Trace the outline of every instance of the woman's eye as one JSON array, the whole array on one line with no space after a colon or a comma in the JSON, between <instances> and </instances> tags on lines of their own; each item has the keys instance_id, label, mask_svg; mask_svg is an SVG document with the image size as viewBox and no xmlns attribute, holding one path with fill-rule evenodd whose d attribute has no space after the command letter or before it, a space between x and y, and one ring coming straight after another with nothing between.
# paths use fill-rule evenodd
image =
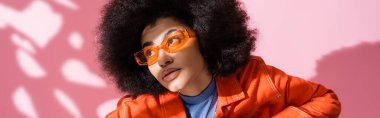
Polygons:
<instances>
[{"instance_id":1,"label":"woman's eye","mask_svg":"<svg viewBox=\"0 0 380 118\"><path fill-rule=\"evenodd\" d=\"M152 49L148 49L145 53L145 56L150 57L148 56L153 56L154 53L153 53Z\"/></svg>"},{"instance_id":2,"label":"woman's eye","mask_svg":"<svg viewBox=\"0 0 380 118\"><path fill-rule=\"evenodd\" d=\"M167 44L170 48L170 46L175 46L181 43L181 39L179 37L176 37L169 39L167 43Z\"/></svg>"}]
</instances>

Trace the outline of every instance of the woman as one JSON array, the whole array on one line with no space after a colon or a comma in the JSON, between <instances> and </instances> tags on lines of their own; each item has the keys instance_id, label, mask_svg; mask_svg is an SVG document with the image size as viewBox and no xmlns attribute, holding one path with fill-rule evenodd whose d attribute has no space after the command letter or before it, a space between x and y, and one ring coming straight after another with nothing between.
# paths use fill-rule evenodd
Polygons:
<instances>
[{"instance_id":1,"label":"woman","mask_svg":"<svg viewBox=\"0 0 380 118\"><path fill-rule=\"evenodd\" d=\"M116 110L110 113L107 117L223 117L338 117L340 110L340 104L335 93L321 85L288 75L276 68L265 64L260 57L249 55L255 45L254 30L248 29L247 24L248 17L245 11L240 8L240 3L234 0L120 0L111 0L105 7L99 31L101 49L99 57L105 70L113 77L120 90L128 94L119 100Z\"/></svg>"}]
</instances>

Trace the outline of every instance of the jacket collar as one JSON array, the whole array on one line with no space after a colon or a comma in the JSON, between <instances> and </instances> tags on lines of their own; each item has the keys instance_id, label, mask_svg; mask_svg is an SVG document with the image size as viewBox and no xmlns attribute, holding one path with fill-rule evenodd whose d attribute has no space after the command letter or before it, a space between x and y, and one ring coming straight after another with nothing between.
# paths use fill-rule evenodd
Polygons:
<instances>
[{"instance_id":1,"label":"jacket collar","mask_svg":"<svg viewBox=\"0 0 380 118\"><path fill-rule=\"evenodd\" d=\"M186 115L185 108L180 97L178 93L172 92L166 92L166 93L159 95L159 99L160 105L164 118L186 118Z\"/></svg>"},{"instance_id":2,"label":"jacket collar","mask_svg":"<svg viewBox=\"0 0 380 118\"><path fill-rule=\"evenodd\" d=\"M218 98L217 109L222 107L238 101L243 99L246 97L243 91L235 74L233 74L229 76L219 77L215 80L216 82L216 86ZM169 92L159 95L159 100L164 117L169 117L173 116L178 117L186 117L186 113L184 112L180 112L185 110L179 94L174 92ZM217 117L217 114L223 114L221 113L217 113L221 110L217 110L216 115Z\"/></svg>"},{"instance_id":3,"label":"jacket collar","mask_svg":"<svg viewBox=\"0 0 380 118\"><path fill-rule=\"evenodd\" d=\"M266 65L263 60L259 57L255 57L244 67L238 69L236 73L229 75L230 76L219 77L216 82L218 94L218 103L216 112L214 116L223 116L223 112L222 107L226 106L235 102L245 99L252 99L252 105L256 106L252 109L252 113L257 112L255 111L263 105L263 104L281 97L281 95L274 83L274 79L270 75ZM250 92L251 94L247 96ZM249 98L247 97L252 96Z\"/></svg>"},{"instance_id":4,"label":"jacket collar","mask_svg":"<svg viewBox=\"0 0 380 118\"><path fill-rule=\"evenodd\" d=\"M243 99L246 97L240 85L238 80L234 74L231 75L223 77L218 77L220 78L216 79L216 85L218 96L218 105L221 105L221 107L228 105L232 103Z\"/></svg>"},{"instance_id":5,"label":"jacket collar","mask_svg":"<svg viewBox=\"0 0 380 118\"><path fill-rule=\"evenodd\" d=\"M219 109L220 110L216 110L215 116L222 116L223 113L222 113L221 109L222 107L238 101L243 99L246 97L243 91L235 74L231 74L233 75L223 77L219 77L216 81L216 86L218 98L217 109ZM161 108L162 111L165 118L170 117L175 117L182 118L186 117L186 115L184 107L180 97L178 93L172 92L167 92L167 93L159 95L159 100Z\"/></svg>"},{"instance_id":6,"label":"jacket collar","mask_svg":"<svg viewBox=\"0 0 380 118\"><path fill-rule=\"evenodd\" d=\"M222 107L247 98L248 97L243 90L242 86L246 86L243 88L253 88L257 93L252 95L256 96L250 99L254 101L252 105L257 105L256 109L260 107L260 105L264 103L275 99L281 97L281 95L278 90L274 84L273 79L270 75L266 66L266 65L262 59L258 57L254 57L247 66L238 69L236 73L226 76L216 78L216 85L218 97L217 109L215 115L216 116L222 116L223 112ZM160 95L159 100L165 116L173 116L186 117L186 113L180 111L184 111L184 107L180 97L177 93L172 92L168 92ZM255 109L252 110L255 112Z\"/></svg>"}]
</instances>

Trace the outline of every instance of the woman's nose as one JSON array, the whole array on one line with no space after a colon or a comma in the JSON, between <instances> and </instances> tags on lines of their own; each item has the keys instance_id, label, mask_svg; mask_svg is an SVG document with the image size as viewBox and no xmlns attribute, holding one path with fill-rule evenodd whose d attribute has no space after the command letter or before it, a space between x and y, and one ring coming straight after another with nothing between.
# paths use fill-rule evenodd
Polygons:
<instances>
[{"instance_id":1,"label":"woman's nose","mask_svg":"<svg viewBox=\"0 0 380 118\"><path fill-rule=\"evenodd\" d=\"M159 50L158 62L159 66L163 68L167 66L168 65L169 65L174 62L174 59L166 52L162 49Z\"/></svg>"}]
</instances>

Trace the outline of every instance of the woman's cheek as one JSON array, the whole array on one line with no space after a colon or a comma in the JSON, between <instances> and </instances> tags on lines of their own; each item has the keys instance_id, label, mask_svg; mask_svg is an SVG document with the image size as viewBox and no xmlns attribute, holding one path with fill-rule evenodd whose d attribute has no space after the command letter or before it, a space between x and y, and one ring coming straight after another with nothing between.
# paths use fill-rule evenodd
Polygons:
<instances>
[{"instance_id":1,"label":"woman's cheek","mask_svg":"<svg viewBox=\"0 0 380 118\"><path fill-rule=\"evenodd\" d=\"M148 68L152 75L157 79L158 79L159 69L157 66L157 62L156 64L149 66Z\"/></svg>"}]
</instances>

